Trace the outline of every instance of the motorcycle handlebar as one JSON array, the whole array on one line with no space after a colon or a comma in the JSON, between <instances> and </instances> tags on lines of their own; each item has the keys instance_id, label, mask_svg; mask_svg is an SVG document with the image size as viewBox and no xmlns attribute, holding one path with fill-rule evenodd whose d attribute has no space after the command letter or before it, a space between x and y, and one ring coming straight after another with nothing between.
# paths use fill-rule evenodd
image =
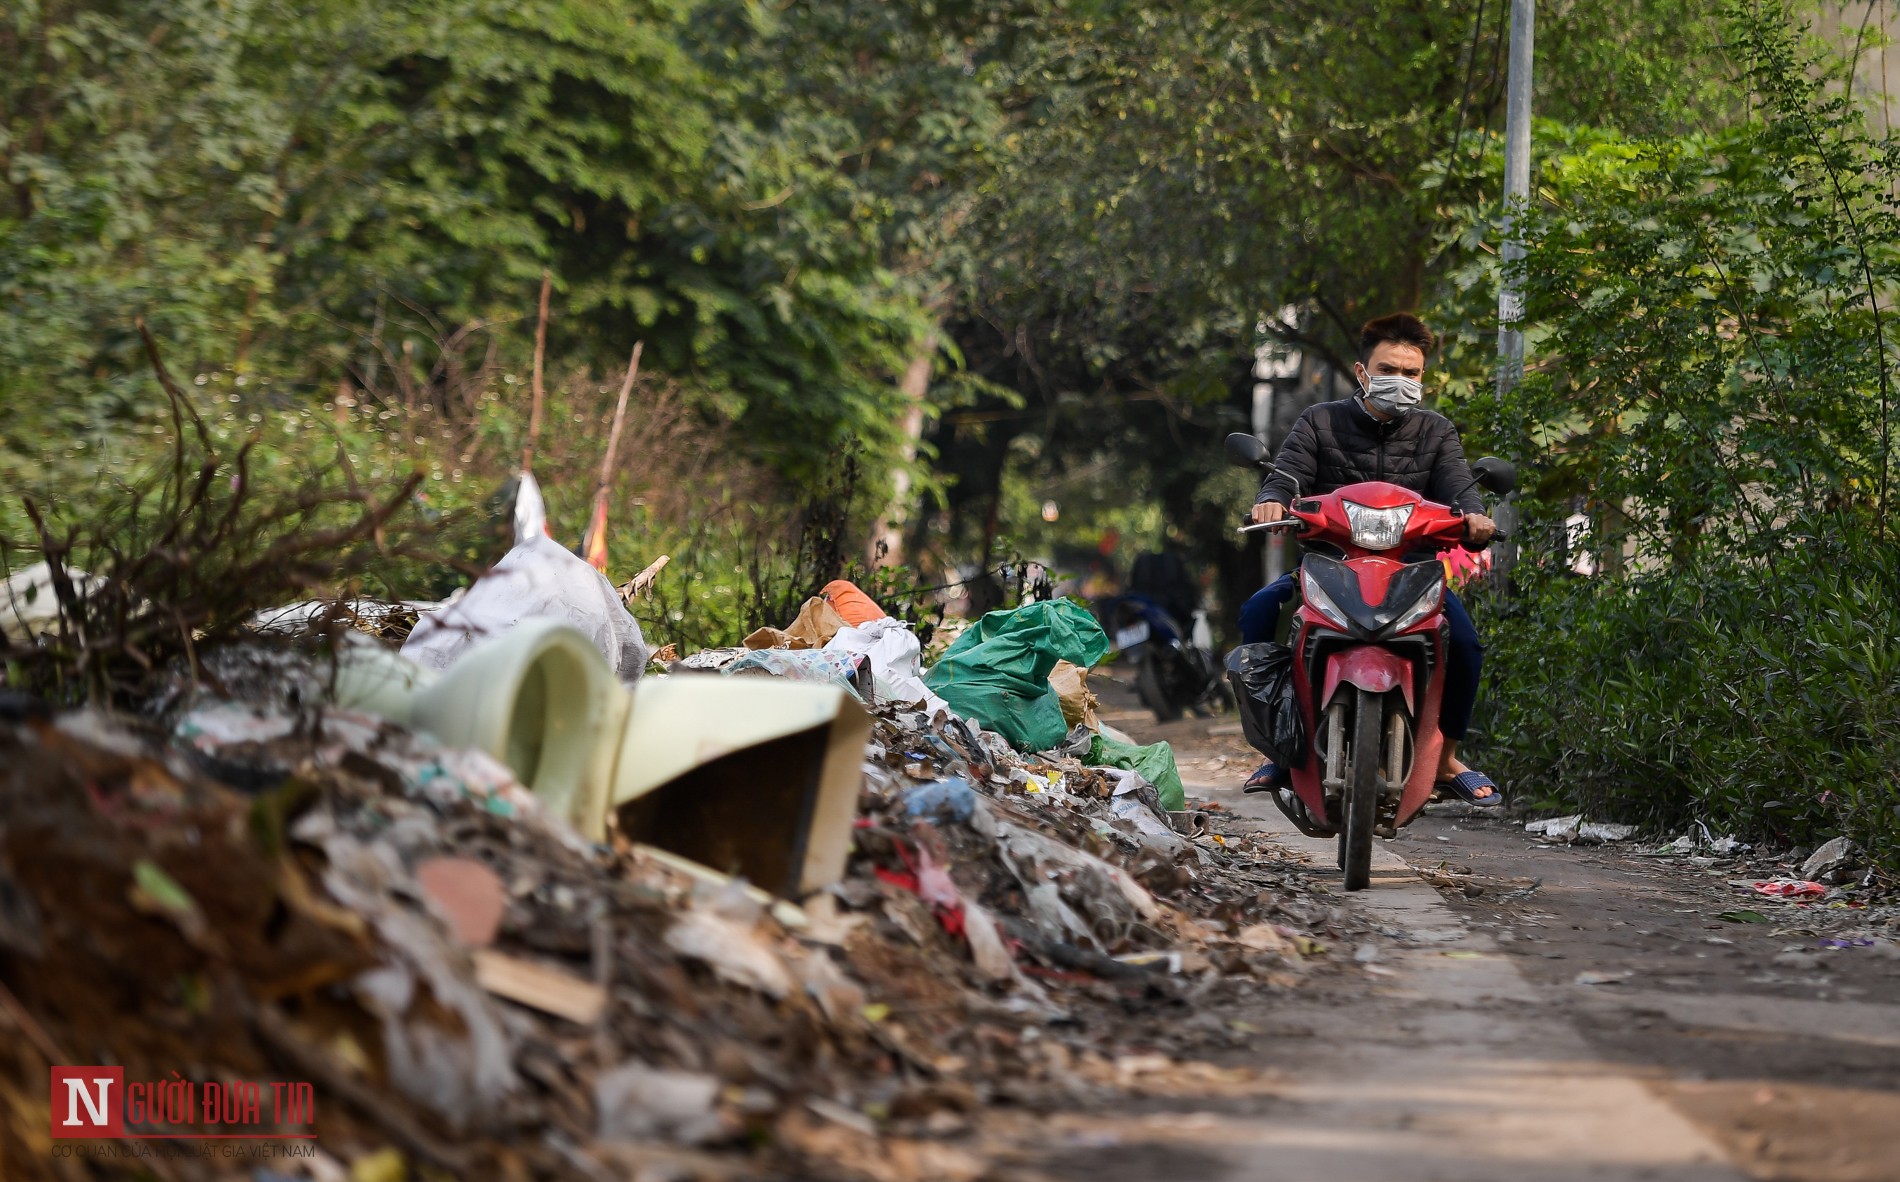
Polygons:
<instances>
[{"instance_id":1,"label":"motorcycle handlebar","mask_svg":"<svg viewBox=\"0 0 1900 1182\"><path fill-rule=\"evenodd\" d=\"M1305 530L1305 523L1299 519L1288 517L1273 522L1257 523L1245 523L1237 527L1236 532L1242 534L1278 528L1287 528L1301 531ZM1491 541L1510 540L1510 532L1500 529L1494 532ZM1487 542L1485 547L1479 547L1480 552L1491 544ZM1450 543L1454 545L1459 545L1464 543Z\"/></svg>"},{"instance_id":2,"label":"motorcycle handlebar","mask_svg":"<svg viewBox=\"0 0 1900 1182\"><path fill-rule=\"evenodd\" d=\"M1305 523L1296 518L1284 518L1276 521L1260 523L1245 523L1238 527L1236 532L1243 533L1279 528L1303 529Z\"/></svg>"},{"instance_id":3,"label":"motorcycle handlebar","mask_svg":"<svg viewBox=\"0 0 1900 1182\"><path fill-rule=\"evenodd\" d=\"M1474 553L1481 553L1488 549L1495 542L1508 540L1510 536L1507 531L1499 530L1494 532L1491 539L1482 545L1475 547L1467 541L1462 541L1457 544Z\"/></svg>"}]
</instances>

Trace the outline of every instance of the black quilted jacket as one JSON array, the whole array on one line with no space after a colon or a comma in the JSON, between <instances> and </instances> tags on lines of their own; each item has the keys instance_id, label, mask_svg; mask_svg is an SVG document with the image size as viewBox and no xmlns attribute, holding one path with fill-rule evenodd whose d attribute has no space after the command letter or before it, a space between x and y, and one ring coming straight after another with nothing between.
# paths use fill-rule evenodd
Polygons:
<instances>
[{"instance_id":1,"label":"black quilted jacket","mask_svg":"<svg viewBox=\"0 0 1900 1182\"><path fill-rule=\"evenodd\" d=\"M1377 420L1354 398L1317 404L1307 409L1293 427L1276 458L1277 471L1266 477L1257 500L1289 504L1297 496L1323 495L1355 482L1382 480L1411 489L1427 499L1469 513L1484 513L1484 504L1467 463L1455 426L1446 417L1422 407L1384 423Z\"/></svg>"}]
</instances>

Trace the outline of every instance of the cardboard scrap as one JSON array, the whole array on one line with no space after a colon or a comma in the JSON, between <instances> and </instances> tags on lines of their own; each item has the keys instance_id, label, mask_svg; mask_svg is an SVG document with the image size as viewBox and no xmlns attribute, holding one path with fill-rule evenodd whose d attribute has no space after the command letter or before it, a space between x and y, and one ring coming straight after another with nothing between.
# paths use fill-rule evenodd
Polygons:
<instances>
[{"instance_id":1,"label":"cardboard scrap","mask_svg":"<svg viewBox=\"0 0 1900 1182\"><path fill-rule=\"evenodd\" d=\"M583 1025L590 1025L597 1020L607 1001L607 993L598 986L561 970L489 949L479 949L473 954L477 982L487 991L501 998Z\"/></svg>"},{"instance_id":2,"label":"cardboard scrap","mask_svg":"<svg viewBox=\"0 0 1900 1182\"><path fill-rule=\"evenodd\" d=\"M1100 702L1087 687L1087 669L1066 660L1058 662L1047 679L1056 690L1065 722L1072 728L1083 723L1092 731L1099 731L1101 726L1097 711Z\"/></svg>"}]
</instances>

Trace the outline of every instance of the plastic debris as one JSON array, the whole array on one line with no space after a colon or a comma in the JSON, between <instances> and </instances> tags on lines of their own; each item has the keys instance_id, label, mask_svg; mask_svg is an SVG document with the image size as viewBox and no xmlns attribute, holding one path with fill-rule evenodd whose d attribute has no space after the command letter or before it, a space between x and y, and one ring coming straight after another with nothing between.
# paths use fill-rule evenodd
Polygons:
<instances>
[{"instance_id":1,"label":"plastic debris","mask_svg":"<svg viewBox=\"0 0 1900 1182\"><path fill-rule=\"evenodd\" d=\"M1858 849L1852 841L1845 837L1836 837L1823 844L1804 862L1800 870L1800 876L1805 879L1826 883L1838 883L1850 877L1857 863Z\"/></svg>"},{"instance_id":2,"label":"plastic debris","mask_svg":"<svg viewBox=\"0 0 1900 1182\"><path fill-rule=\"evenodd\" d=\"M1526 823L1523 830L1529 835L1545 837L1555 841L1566 841L1573 840L1582 825L1582 815L1571 815L1565 817L1537 819Z\"/></svg>"},{"instance_id":3,"label":"plastic debris","mask_svg":"<svg viewBox=\"0 0 1900 1182\"><path fill-rule=\"evenodd\" d=\"M515 546L457 600L421 618L402 646L402 655L428 669L447 669L472 647L503 634L527 619L556 619L578 628L624 684L634 684L644 674L649 651L637 623L623 605L616 589L598 570L547 536L545 506L534 478L523 472L517 496Z\"/></svg>"},{"instance_id":4,"label":"plastic debris","mask_svg":"<svg viewBox=\"0 0 1900 1182\"><path fill-rule=\"evenodd\" d=\"M920 706L928 715L949 709L948 705L924 684L920 662L920 643L906 623L887 617L878 617L863 624L839 629L825 645L827 654L861 655L869 661L876 700Z\"/></svg>"},{"instance_id":5,"label":"plastic debris","mask_svg":"<svg viewBox=\"0 0 1900 1182\"><path fill-rule=\"evenodd\" d=\"M1250 744L1263 751L1271 752L1282 766L1298 766L1305 761L1307 744L1294 677L1295 656L1288 647L1271 641L1239 646L1230 652L1224 662L1229 683L1244 705L1240 711L1241 727Z\"/></svg>"},{"instance_id":6,"label":"plastic debris","mask_svg":"<svg viewBox=\"0 0 1900 1182\"><path fill-rule=\"evenodd\" d=\"M1525 832L1555 843L1601 844L1626 840L1638 833L1638 825L1585 822L1580 814L1563 817L1535 820L1525 824Z\"/></svg>"},{"instance_id":7,"label":"plastic debris","mask_svg":"<svg viewBox=\"0 0 1900 1182\"><path fill-rule=\"evenodd\" d=\"M50 564L42 561L11 574L0 586L0 638L15 641L26 641L56 629L61 612ZM76 594L83 596L97 588L103 580L69 567L66 572Z\"/></svg>"},{"instance_id":8,"label":"plastic debris","mask_svg":"<svg viewBox=\"0 0 1900 1182\"><path fill-rule=\"evenodd\" d=\"M953 778L920 785L906 790L902 796L905 815L914 819L940 819L964 823L969 821L977 805L978 795L962 777Z\"/></svg>"},{"instance_id":9,"label":"plastic debris","mask_svg":"<svg viewBox=\"0 0 1900 1182\"><path fill-rule=\"evenodd\" d=\"M838 579L825 584L819 592L848 626L861 627L886 616L884 610L855 584L847 580Z\"/></svg>"},{"instance_id":10,"label":"plastic debris","mask_svg":"<svg viewBox=\"0 0 1900 1182\"><path fill-rule=\"evenodd\" d=\"M1608 843L1622 841L1634 836L1640 827L1630 824L1598 823L1585 823L1579 827L1577 840L1586 843Z\"/></svg>"},{"instance_id":11,"label":"plastic debris","mask_svg":"<svg viewBox=\"0 0 1900 1182\"><path fill-rule=\"evenodd\" d=\"M744 655L748 650L742 647L704 649L679 659L673 666L675 670L689 672L718 672Z\"/></svg>"},{"instance_id":12,"label":"plastic debris","mask_svg":"<svg viewBox=\"0 0 1900 1182\"><path fill-rule=\"evenodd\" d=\"M1126 910L1143 919L1152 920L1159 918L1160 908L1154 897L1122 869L1088 853L1056 841L1038 832L1013 824L1005 823L998 826L998 837L1013 858L1036 865L1042 872L1035 876L1039 886L1053 884L1050 879L1060 877L1063 882L1084 886L1091 875L1113 885L1113 891L1101 889L1099 885L1086 891L1086 901L1105 915L1116 915Z\"/></svg>"},{"instance_id":13,"label":"plastic debris","mask_svg":"<svg viewBox=\"0 0 1900 1182\"><path fill-rule=\"evenodd\" d=\"M1176 830L1171 817L1161 804L1156 789L1136 771L1122 770L1114 774L1117 784L1112 790L1108 808L1110 814L1128 823L1144 844L1171 858L1178 857L1190 848L1190 842Z\"/></svg>"},{"instance_id":14,"label":"plastic debris","mask_svg":"<svg viewBox=\"0 0 1900 1182\"><path fill-rule=\"evenodd\" d=\"M1676 857L1696 856L1701 852L1712 858L1730 858L1750 851L1753 847L1731 836L1724 836L1699 840L1694 833L1685 833L1648 851L1637 851L1639 856Z\"/></svg>"},{"instance_id":15,"label":"plastic debris","mask_svg":"<svg viewBox=\"0 0 1900 1182\"><path fill-rule=\"evenodd\" d=\"M870 702L874 697L872 668L867 658L861 654L809 649L763 648L746 652L720 668L719 672L726 676L765 675L794 681L834 686L846 690L861 701Z\"/></svg>"},{"instance_id":16,"label":"plastic debris","mask_svg":"<svg viewBox=\"0 0 1900 1182\"><path fill-rule=\"evenodd\" d=\"M323 621L334 620L358 631L383 637L400 628L395 637L399 642L422 616L440 609L444 604L422 601L388 602L364 599L304 601L258 612L252 617L251 628L262 635L301 635L314 631Z\"/></svg>"},{"instance_id":17,"label":"plastic debris","mask_svg":"<svg viewBox=\"0 0 1900 1182\"><path fill-rule=\"evenodd\" d=\"M1103 732L1094 736L1084 761L1090 765L1126 769L1137 772L1154 785L1163 807L1171 812L1185 808L1185 790L1178 771L1172 747L1165 741L1143 746L1119 740Z\"/></svg>"},{"instance_id":18,"label":"plastic debris","mask_svg":"<svg viewBox=\"0 0 1900 1182\"><path fill-rule=\"evenodd\" d=\"M768 678L665 677L643 681L578 749L618 823L609 843L590 842L518 778L564 748L543 743L538 761L452 746L386 714L323 703L324 669L271 665L242 704L188 691L152 733L91 711L36 724L0 723L0 945L25 968L8 983L58 1042L93 1047L147 1079L173 1069L143 1032L163 1028L210 1064L269 1062L317 1079L325 1094L324 1141L386 1171L471 1177L478 1162L521 1159L536 1176L787 1176L976 1179L983 1162L934 1138L980 1104L1066 1104L1180 1074L1183 1048L1227 1046L1228 1027L1155 1020L1191 1004L1216 1010L1262 979L1293 988L1324 927L1352 946L1364 933L1308 883L1309 869L1221 813L1167 811L1145 774L1084 764L1087 743L1031 755L957 714L887 700L868 713L841 690ZM392 662L377 693L414 719L413 699L454 678ZM114 984L135 971L179 983L126 996Z\"/></svg>"},{"instance_id":19,"label":"plastic debris","mask_svg":"<svg viewBox=\"0 0 1900 1182\"><path fill-rule=\"evenodd\" d=\"M1826 895L1828 887L1818 882L1790 879L1778 879L1767 881L1760 881L1749 884L1754 893L1770 897L1789 899L1820 898Z\"/></svg>"},{"instance_id":20,"label":"plastic debris","mask_svg":"<svg viewBox=\"0 0 1900 1182\"><path fill-rule=\"evenodd\" d=\"M435 926L394 903L383 875L389 868L384 853L340 835L324 844L332 866L323 879L325 889L357 914L368 913L377 936L393 954L382 965L353 979L352 990L365 1009L379 1019L388 1076L401 1094L460 1128L492 1115L521 1084L514 1066L514 1041L494 1004Z\"/></svg>"},{"instance_id":21,"label":"plastic debris","mask_svg":"<svg viewBox=\"0 0 1900 1182\"><path fill-rule=\"evenodd\" d=\"M325 710L310 723L308 746L279 744L300 734L299 716L231 702L208 701L191 708L174 723L174 735L199 757L199 765L216 778L241 787L263 789L281 782L295 767L293 759L276 751L293 751L320 770L339 769L349 763L369 759L419 795L444 801L471 799L497 815L511 816L540 811L539 800L518 781L512 769L483 751L447 746L430 734L390 727L386 720L353 711Z\"/></svg>"},{"instance_id":22,"label":"plastic debris","mask_svg":"<svg viewBox=\"0 0 1900 1182\"><path fill-rule=\"evenodd\" d=\"M1056 691L1047 680L1059 660L1090 667L1108 652L1108 639L1092 615L1080 605L1068 600L1051 600L988 613L959 637L925 676L925 683L961 715L1001 734L1020 751L1040 751L1056 746L1069 732Z\"/></svg>"}]
</instances>

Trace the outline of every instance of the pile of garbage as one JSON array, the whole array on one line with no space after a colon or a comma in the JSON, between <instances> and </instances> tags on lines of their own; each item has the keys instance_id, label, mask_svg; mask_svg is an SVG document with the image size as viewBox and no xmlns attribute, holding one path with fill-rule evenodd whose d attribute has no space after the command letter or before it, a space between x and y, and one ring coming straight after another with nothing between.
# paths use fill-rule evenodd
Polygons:
<instances>
[{"instance_id":1,"label":"pile of garbage","mask_svg":"<svg viewBox=\"0 0 1900 1182\"><path fill-rule=\"evenodd\" d=\"M1185 1057L1238 1042L1222 1002L1330 972L1324 947L1352 936L1298 858L1185 799L1166 746L1137 747L1100 726L1085 686L1100 630L1074 604L1033 604L980 620L924 675L911 631L835 586L783 630L637 678L625 658L639 636L530 618L457 655L440 674L415 671L373 640L306 647L264 640L206 655L202 680L180 679L137 718L0 701L0 1032L0 1095L16 1118L0 1128L0 1160L50 1164L48 1066L113 1063L127 1079L203 1089L239 1078L310 1085L317 1109L301 1176L371 1182L417 1170L461 1178L974 1178L999 1175L980 1138L981 1112L999 1104L1046 1110L1144 1092L1205 1091L1222 1071ZM154 1151L209 1130L199 1109L151 1110L88 1168L184 1178L230 1176L231 1163ZM552 707L578 684L605 706L578 738L571 709ZM450 709L480 691L507 699L505 708ZM562 681L600 650L599 671Z\"/></svg>"}]
</instances>

